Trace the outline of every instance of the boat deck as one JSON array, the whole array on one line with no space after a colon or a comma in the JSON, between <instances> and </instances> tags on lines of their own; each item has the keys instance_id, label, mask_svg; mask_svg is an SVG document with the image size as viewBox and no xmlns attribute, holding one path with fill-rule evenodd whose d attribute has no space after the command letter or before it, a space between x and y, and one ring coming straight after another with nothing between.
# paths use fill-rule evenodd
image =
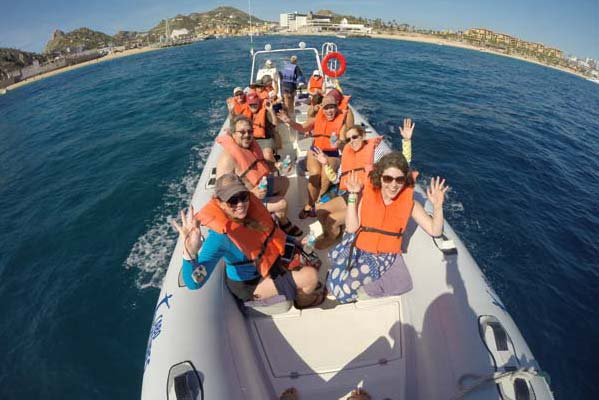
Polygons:
<instances>
[{"instance_id":1,"label":"boat deck","mask_svg":"<svg viewBox=\"0 0 599 400\"><path fill-rule=\"evenodd\" d=\"M319 307L302 310L292 307L288 312L271 316L254 315L250 317L252 337L275 393L279 393L290 387L299 388L302 398L310 399L315 398L328 399L345 398L355 386L356 382L368 382L370 392L378 398L403 398L402 391L405 386L405 362L402 356L401 335L401 306L400 297L389 297L382 299L371 299L350 304L341 304L329 298ZM315 218L300 220L296 217L307 201L305 158L312 141L281 123L277 128L282 139L283 147L279 152L282 158L289 154L296 163L295 171L289 175L290 187L286 197L288 204L288 216L307 234L311 225L318 227L319 223ZM317 252L323 264L320 270L320 281L324 284L330 264L326 249ZM296 121L303 123L306 119L307 105L301 104L296 107Z\"/></svg>"}]
</instances>

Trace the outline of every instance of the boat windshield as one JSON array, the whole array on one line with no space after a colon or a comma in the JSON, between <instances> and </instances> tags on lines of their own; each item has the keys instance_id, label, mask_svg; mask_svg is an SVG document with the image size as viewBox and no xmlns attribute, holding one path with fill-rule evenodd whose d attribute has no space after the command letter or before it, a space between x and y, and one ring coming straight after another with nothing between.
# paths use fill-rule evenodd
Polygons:
<instances>
[{"instance_id":1,"label":"boat windshield","mask_svg":"<svg viewBox=\"0 0 599 400\"><path fill-rule=\"evenodd\" d=\"M250 82L252 83L259 79L261 75L260 70L273 69L277 71L281 71L285 64L290 61L292 56L296 56L298 65L306 78L307 80L315 69L321 70L320 65L320 57L316 48L293 48L289 49L283 49L258 51L254 55L252 65L252 70ZM267 60L272 62L271 66L267 65Z\"/></svg>"}]
</instances>

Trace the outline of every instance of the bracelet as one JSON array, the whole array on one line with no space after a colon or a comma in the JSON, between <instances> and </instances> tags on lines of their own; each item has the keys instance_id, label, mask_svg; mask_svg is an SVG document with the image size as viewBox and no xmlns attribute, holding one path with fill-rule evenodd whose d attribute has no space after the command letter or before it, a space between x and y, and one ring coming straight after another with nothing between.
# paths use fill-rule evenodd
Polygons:
<instances>
[{"instance_id":1,"label":"bracelet","mask_svg":"<svg viewBox=\"0 0 599 400\"><path fill-rule=\"evenodd\" d=\"M359 192L355 192L349 191L348 193L351 195L359 195L360 192L358 191Z\"/></svg>"},{"instance_id":2,"label":"bracelet","mask_svg":"<svg viewBox=\"0 0 599 400\"><path fill-rule=\"evenodd\" d=\"M350 197L349 197L347 201L349 205L350 204L355 204L357 200L356 198Z\"/></svg>"}]
</instances>

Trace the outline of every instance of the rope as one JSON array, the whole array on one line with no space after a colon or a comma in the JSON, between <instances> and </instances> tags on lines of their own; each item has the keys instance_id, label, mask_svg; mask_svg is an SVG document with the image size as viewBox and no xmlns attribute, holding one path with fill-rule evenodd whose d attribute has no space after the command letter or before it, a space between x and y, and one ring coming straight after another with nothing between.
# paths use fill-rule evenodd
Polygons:
<instances>
[{"instance_id":1,"label":"rope","mask_svg":"<svg viewBox=\"0 0 599 400\"><path fill-rule=\"evenodd\" d=\"M509 381L513 384L513 381L518 378L532 379L536 376L546 377L546 375L533 367L528 368L521 368L510 371L496 372L487 376L472 374L464 374L459 380L460 391L457 395L451 398L451 400L459 400L464 399L467 395L488 384L500 384ZM465 379L472 379L475 381L467 385L463 383ZM507 397L506 395L506 400L514 400Z\"/></svg>"}]
</instances>

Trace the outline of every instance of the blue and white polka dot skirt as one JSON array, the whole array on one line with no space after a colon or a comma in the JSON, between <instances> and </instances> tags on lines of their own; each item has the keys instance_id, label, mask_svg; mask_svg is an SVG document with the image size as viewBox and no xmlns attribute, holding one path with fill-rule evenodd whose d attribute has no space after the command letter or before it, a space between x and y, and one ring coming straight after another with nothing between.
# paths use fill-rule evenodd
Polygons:
<instances>
[{"instance_id":1,"label":"blue and white polka dot skirt","mask_svg":"<svg viewBox=\"0 0 599 400\"><path fill-rule=\"evenodd\" d=\"M378 280L393 264L397 256L397 253L388 253L374 254L355 248L352 255L351 269L347 271L347 264L350 247L355 238L356 234L346 232L339 244L329 251L329 258L331 261L331 268L327 280L327 288L330 294L333 294L340 303L345 303L355 301L357 297L357 292L360 287L371 282Z\"/></svg>"}]
</instances>

